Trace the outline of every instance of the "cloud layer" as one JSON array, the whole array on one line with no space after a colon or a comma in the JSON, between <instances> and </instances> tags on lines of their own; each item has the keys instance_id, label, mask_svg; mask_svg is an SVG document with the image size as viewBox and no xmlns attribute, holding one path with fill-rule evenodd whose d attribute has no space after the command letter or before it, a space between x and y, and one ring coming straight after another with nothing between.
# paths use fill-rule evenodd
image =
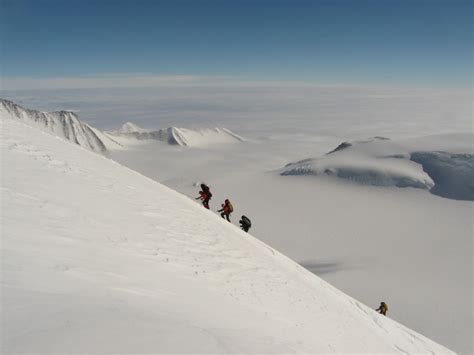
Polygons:
<instances>
[{"instance_id":1,"label":"cloud layer","mask_svg":"<svg viewBox=\"0 0 474 355\"><path fill-rule=\"evenodd\" d=\"M472 131L471 95L469 91L453 90L348 86L329 86L287 81L255 81L232 77L180 76L115 75L111 76L80 78L34 79L4 79L0 97L11 99L26 107L44 110L66 109L79 111L83 119L102 129L113 129L127 121L132 121L144 127L157 128L172 126L226 126L246 136L269 136L292 139L314 139L318 136L335 136L345 138L367 137L371 135L408 136L442 133L449 131Z\"/></svg>"}]
</instances>

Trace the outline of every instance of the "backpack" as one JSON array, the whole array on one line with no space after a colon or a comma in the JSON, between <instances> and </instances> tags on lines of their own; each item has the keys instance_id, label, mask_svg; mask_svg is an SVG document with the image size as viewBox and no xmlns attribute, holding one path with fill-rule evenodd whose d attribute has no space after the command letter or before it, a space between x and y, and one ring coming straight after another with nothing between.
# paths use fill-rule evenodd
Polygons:
<instances>
[{"instance_id":1,"label":"backpack","mask_svg":"<svg viewBox=\"0 0 474 355\"><path fill-rule=\"evenodd\" d=\"M228 206L227 206L230 213L234 212L233 211L233 206L229 200Z\"/></svg>"},{"instance_id":2,"label":"backpack","mask_svg":"<svg viewBox=\"0 0 474 355\"><path fill-rule=\"evenodd\" d=\"M201 187L202 192L204 192L206 196L210 199L211 199L212 195L211 191L210 193L210 188L205 184L204 183L200 185Z\"/></svg>"},{"instance_id":3,"label":"backpack","mask_svg":"<svg viewBox=\"0 0 474 355\"><path fill-rule=\"evenodd\" d=\"M249 227L250 229L251 225L251 222L249 218L243 215L241 218L243 223Z\"/></svg>"}]
</instances>

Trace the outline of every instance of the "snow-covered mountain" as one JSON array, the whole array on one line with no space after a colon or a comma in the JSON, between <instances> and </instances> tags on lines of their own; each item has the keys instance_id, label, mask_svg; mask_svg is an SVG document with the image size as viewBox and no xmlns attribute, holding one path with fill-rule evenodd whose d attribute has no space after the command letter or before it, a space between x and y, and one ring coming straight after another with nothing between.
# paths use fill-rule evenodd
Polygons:
<instances>
[{"instance_id":1,"label":"snow-covered mountain","mask_svg":"<svg viewBox=\"0 0 474 355\"><path fill-rule=\"evenodd\" d=\"M137 139L140 140L158 140L173 145L195 147L226 143L234 143L244 141L244 139L236 134L225 128L205 128L197 129L170 127L166 129L154 130L146 130L130 122L126 122L119 130L107 133L113 136L118 136Z\"/></svg>"},{"instance_id":2,"label":"snow-covered mountain","mask_svg":"<svg viewBox=\"0 0 474 355\"><path fill-rule=\"evenodd\" d=\"M154 130L144 129L131 122L125 123L120 129L110 132L104 132L80 120L77 114L71 111L44 112L25 108L11 101L0 98L0 117L5 118L20 119L26 123L40 128L95 152L104 153L108 150L122 150L134 144L133 140L157 140L172 145L197 147L228 143L243 142L243 138L225 128L209 128L195 129L171 127L166 129Z\"/></svg>"},{"instance_id":3,"label":"snow-covered mountain","mask_svg":"<svg viewBox=\"0 0 474 355\"><path fill-rule=\"evenodd\" d=\"M146 130L131 122L127 122L121 126L119 130L116 131L117 134L122 134L137 133L141 133L149 131L147 130Z\"/></svg>"},{"instance_id":4,"label":"snow-covered mountain","mask_svg":"<svg viewBox=\"0 0 474 355\"><path fill-rule=\"evenodd\" d=\"M313 159L306 159L293 163L289 163L280 171L280 175L317 175L334 176L364 184L382 186L411 187L429 190L433 193L445 197L463 200L474 200L474 155L470 152L472 148L472 135L467 134L460 138L466 142L464 152L429 151L427 145L419 142L411 142L397 143L383 137L375 137L364 141L344 142L324 156ZM454 139L460 139L459 134Z\"/></svg>"},{"instance_id":5,"label":"snow-covered mountain","mask_svg":"<svg viewBox=\"0 0 474 355\"><path fill-rule=\"evenodd\" d=\"M11 101L0 98L0 118L8 118L19 119L28 124L31 124L48 131L57 136L61 137L92 151L103 153L107 150L104 140L109 144L119 145L103 135L100 131L81 121L75 112L67 111L43 112L24 108Z\"/></svg>"},{"instance_id":6,"label":"snow-covered mountain","mask_svg":"<svg viewBox=\"0 0 474 355\"><path fill-rule=\"evenodd\" d=\"M374 311L338 290L276 251L188 198L108 159L57 139L21 121L1 118L0 122L2 135L2 202L9 208L2 209L2 279L2 353L105 352L282 353L423 353L450 354L448 349Z\"/></svg>"}]
</instances>

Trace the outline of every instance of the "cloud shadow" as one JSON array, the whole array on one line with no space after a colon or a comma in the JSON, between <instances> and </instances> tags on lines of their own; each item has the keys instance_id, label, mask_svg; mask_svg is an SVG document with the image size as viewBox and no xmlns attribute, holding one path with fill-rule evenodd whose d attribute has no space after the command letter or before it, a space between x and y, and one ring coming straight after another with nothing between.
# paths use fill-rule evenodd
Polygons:
<instances>
[{"instance_id":1,"label":"cloud shadow","mask_svg":"<svg viewBox=\"0 0 474 355\"><path fill-rule=\"evenodd\" d=\"M323 262L307 261L303 261L298 263L308 270L315 274L320 276L323 275L337 272L348 269L348 266L340 262Z\"/></svg>"}]
</instances>

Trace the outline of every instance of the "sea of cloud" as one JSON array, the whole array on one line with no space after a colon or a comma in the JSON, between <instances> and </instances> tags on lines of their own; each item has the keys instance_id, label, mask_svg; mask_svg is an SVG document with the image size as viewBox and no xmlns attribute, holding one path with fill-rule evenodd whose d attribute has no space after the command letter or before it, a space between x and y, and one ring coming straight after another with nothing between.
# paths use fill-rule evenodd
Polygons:
<instances>
[{"instance_id":1,"label":"sea of cloud","mask_svg":"<svg viewBox=\"0 0 474 355\"><path fill-rule=\"evenodd\" d=\"M81 118L100 129L111 130L130 120L145 128L161 128L171 126L195 127L224 126L250 138L272 137L295 140L312 141L315 136L331 136L356 138L377 135L385 135L397 138L452 132L472 131L472 100L470 90L430 88L377 87L349 85L324 85L284 81L254 81L246 79L229 77L118 75L102 77L42 79L4 79L0 96L12 100L25 107L43 110L78 110Z\"/></svg>"}]
</instances>

